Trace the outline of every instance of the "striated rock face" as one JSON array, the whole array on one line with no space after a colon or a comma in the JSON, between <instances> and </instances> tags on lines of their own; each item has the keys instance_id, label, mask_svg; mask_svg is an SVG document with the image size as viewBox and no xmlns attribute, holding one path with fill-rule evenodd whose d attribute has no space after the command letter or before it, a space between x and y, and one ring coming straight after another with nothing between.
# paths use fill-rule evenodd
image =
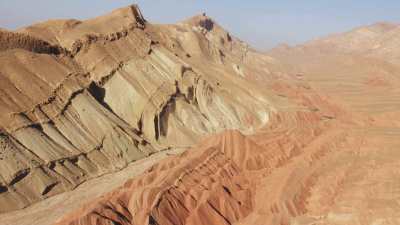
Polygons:
<instances>
[{"instance_id":1,"label":"striated rock face","mask_svg":"<svg viewBox=\"0 0 400 225\"><path fill-rule=\"evenodd\" d=\"M62 50L62 49L57 46L53 46L47 42L33 37L28 35L18 33L10 32L4 30L0 30L0 51L4 51L12 49L25 49L25 50L37 53L54 54L60 54Z\"/></svg>"},{"instance_id":2,"label":"striated rock face","mask_svg":"<svg viewBox=\"0 0 400 225\"><path fill-rule=\"evenodd\" d=\"M399 224L400 175L398 171L400 142L399 67L397 63L398 24L377 24L293 47L282 46L265 54L256 51L226 31L212 19L203 14L173 25L148 24L136 6L129 6L100 17L83 21L73 20L53 20L23 28L15 32L0 30L0 213L0 223L7 225L132 225L216 225L225 224L334 225ZM380 44L372 48L371 43Z\"/></svg>"},{"instance_id":3,"label":"striated rock face","mask_svg":"<svg viewBox=\"0 0 400 225\"><path fill-rule=\"evenodd\" d=\"M318 224L373 224L377 221L384 221L388 224L396 224L400 215L395 211L398 207L393 204L393 198L399 197L398 182L393 180L399 174L394 172L398 163L398 148L400 144L392 135L399 133L398 129L391 127L393 134L388 134L383 126L379 130L370 126L362 116L348 113L326 101L321 101L321 96L310 90L276 84L273 89L295 100L302 102L307 108L318 107L318 111L306 110L282 111L272 116L267 126L252 135L244 135L238 131L231 130L209 137L185 153L165 159L137 178L127 181L123 186L86 204L78 210L68 214L54 224L58 225L131 224L189 224L193 225L246 224L299 224L303 225ZM379 197L370 192L379 193ZM377 146L385 146L383 150Z\"/></svg>"},{"instance_id":4,"label":"striated rock face","mask_svg":"<svg viewBox=\"0 0 400 225\"><path fill-rule=\"evenodd\" d=\"M0 199L0 212L20 209L40 200L74 188L86 180L123 168L130 162L140 159L160 150L171 148L186 148L206 134L229 129L239 129L247 133L266 124L273 108L269 103L267 97L239 78L225 70L226 65L220 61L212 68L200 67L204 54L217 55L209 60L210 66L219 57L231 55L228 46L219 44L208 49L201 49L197 54L186 52L186 48L175 49L168 44L175 42L187 46L204 46L211 41L206 38L213 33L206 35L203 31L186 24L174 27L154 25L147 23L136 6L130 6L100 17L84 21L68 20L49 21L24 28L16 32L0 31L0 38ZM186 30L187 35L196 39L180 39L180 28ZM224 33L226 41L234 41Z\"/></svg>"},{"instance_id":5,"label":"striated rock face","mask_svg":"<svg viewBox=\"0 0 400 225\"><path fill-rule=\"evenodd\" d=\"M78 215L69 217L63 224L194 224L229 224L247 216L254 209L254 191L251 187L255 182L242 175L251 168L265 167L261 159L253 158L253 151L261 151L261 147L257 145L237 131L229 131L209 140L200 147L178 157L165 160L152 168L142 177L136 180L127 182L123 187L109 194L102 200L86 207L83 212Z\"/></svg>"},{"instance_id":6,"label":"striated rock face","mask_svg":"<svg viewBox=\"0 0 400 225\"><path fill-rule=\"evenodd\" d=\"M59 225L132 224L160 225L169 224L191 225L252 224L310 225L315 224L398 224L400 216L394 199L400 197L397 168L399 156L398 150L400 130L395 118L399 111L398 67L395 61L372 51L370 55L361 55L368 47L365 41L379 38L387 32L393 32L397 27L383 24L340 35L329 41L320 40L292 48L284 46L265 55L254 51L222 29L217 23L203 14L176 25L168 25L166 30L158 30L162 25L146 26L157 42L198 68L205 74L218 73L222 67L231 74L230 81L216 81L222 85L238 79L242 85L256 81L266 89L262 96L269 99L275 110L268 117L268 122L254 133L248 133L230 130L209 137L181 155L170 157L158 163L142 175L128 181L123 186L85 204L77 210L65 215L53 224ZM208 67L200 66L207 63Z\"/></svg>"},{"instance_id":7,"label":"striated rock face","mask_svg":"<svg viewBox=\"0 0 400 225\"><path fill-rule=\"evenodd\" d=\"M253 207L250 198L253 194L250 188L250 181L238 176L241 169L224 154L232 154L232 149L227 148L223 152L213 148L220 145L227 144L232 141L242 144L248 143L243 136L236 132L230 132L209 142L210 146L200 150L195 150L189 154L183 155L175 159L170 159L152 168L142 179L126 183L124 188L113 193L113 200L105 202L103 206L94 209L89 207L87 216L79 220L91 224L106 224L112 221L123 224L133 224L137 223L144 224L191 224L204 219L211 221L217 219L223 223L219 210L223 206L218 203L222 194L231 200L226 206L234 208L237 215L228 219L236 219L246 216ZM214 215L204 216L214 208ZM103 220L101 215L106 215L111 220ZM204 193L205 188L208 192ZM133 214L130 212L138 212Z\"/></svg>"},{"instance_id":8,"label":"striated rock face","mask_svg":"<svg viewBox=\"0 0 400 225\"><path fill-rule=\"evenodd\" d=\"M95 18L83 21L73 20L51 20L20 29L18 32L22 33L26 33L47 41L53 44L57 44L62 46L69 50L76 50L79 46L98 39L115 39L124 35L125 31L137 28L143 29L146 22L137 6L133 5L128 7L115 10L109 14Z\"/></svg>"}]
</instances>

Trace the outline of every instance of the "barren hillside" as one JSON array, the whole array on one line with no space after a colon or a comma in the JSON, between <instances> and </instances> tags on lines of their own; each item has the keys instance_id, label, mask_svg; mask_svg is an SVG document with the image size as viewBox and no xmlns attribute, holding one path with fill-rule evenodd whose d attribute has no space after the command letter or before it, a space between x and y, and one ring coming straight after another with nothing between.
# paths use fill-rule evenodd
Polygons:
<instances>
[{"instance_id":1,"label":"barren hillside","mask_svg":"<svg viewBox=\"0 0 400 225\"><path fill-rule=\"evenodd\" d=\"M0 161L1 177L0 211L4 212L25 207L40 200L71 189L88 179L125 167L128 163L165 149L189 147L204 135L228 129L240 129L245 132L250 132L267 123L270 113L274 110L267 97L242 78L245 72L244 60L248 51L247 46L238 40L231 37L209 18L202 16L196 17L177 26L161 26L147 23L136 6L116 10L107 15L85 21L68 20L62 21L50 21L23 28L17 32L1 31L0 75L1 83L1 141L2 156ZM209 68L197 66L208 63ZM228 66L223 61L230 61Z\"/></svg>"},{"instance_id":2,"label":"barren hillside","mask_svg":"<svg viewBox=\"0 0 400 225\"><path fill-rule=\"evenodd\" d=\"M0 222L8 225L41 224L74 225L121 224L177 225L264 224L301 225L324 224L398 224L400 220L400 185L397 167L399 163L400 107L400 60L399 25L382 23L312 41L296 47L279 47L267 53L260 53L234 36L204 14L173 24L152 24L145 19L135 4L89 20L51 20L12 31L0 30Z\"/></svg>"}]
</instances>

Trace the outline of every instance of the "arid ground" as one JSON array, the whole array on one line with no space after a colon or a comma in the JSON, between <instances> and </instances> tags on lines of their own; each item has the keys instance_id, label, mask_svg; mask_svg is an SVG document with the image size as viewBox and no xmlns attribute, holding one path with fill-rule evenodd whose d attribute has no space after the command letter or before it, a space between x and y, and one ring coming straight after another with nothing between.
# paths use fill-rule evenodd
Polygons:
<instances>
[{"instance_id":1,"label":"arid ground","mask_svg":"<svg viewBox=\"0 0 400 225\"><path fill-rule=\"evenodd\" d=\"M263 225L400 225L400 57L400 24L379 23L310 41L293 47L282 45L266 52L258 51L234 36L205 14L195 16L175 24L154 24L147 21L135 4L92 19L84 20L52 20L28 26L14 31L0 29L0 224L11 225Z\"/></svg>"}]
</instances>

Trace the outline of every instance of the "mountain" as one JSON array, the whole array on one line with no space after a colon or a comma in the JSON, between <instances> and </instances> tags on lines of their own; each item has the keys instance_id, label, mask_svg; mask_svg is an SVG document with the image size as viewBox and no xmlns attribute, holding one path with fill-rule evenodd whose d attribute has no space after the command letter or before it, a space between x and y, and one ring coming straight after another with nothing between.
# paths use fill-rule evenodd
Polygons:
<instances>
[{"instance_id":1,"label":"mountain","mask_svg":"<svg viewBox=\"0 0 400 225\"><path fill-rule=\"evenodd\" d=\"M145 18L135 4L93 19L83 20L51 20L12 31L0 30L0 139L0 220L2 225L77 225L142 224L147 225L294 224L298 225L327 224L331 225L398 224L400 216L396 200L400 197L398 166L399 162L400 106L398 50L397 44L398 25L381 23L311 41L295 47L283 45L265 53L259 52L227 31L205 13L174 24L151 24Z\"/></svg>"},{"instance_id":2,"label":"mountain","mask_svg":"<svg viewBox=\"0 0 400 225\"><path fill-rule=\"evenodd\" d=\"M343 53L354 55L360 55L365 57L369 57L382 60L383 59L393 64L400 65L400 54L397 50L400 46L400 25L398 24L381 22L371 25L357 28L347 32L336 34L310 41L304 44L294 47L298 51L305 51L318 52L321 54L330 54L334 53L338 54ZM280 54L280 49L284 51L285 48L277 48L272 50L272 53Z\"/></svg>"},{"instance_id":3,"label":"mountain","mask_svg":"<svg viewBox=\"0 0 400 225\"><path fill-rule=\"evenodd\" d=\"M1 31L0 75L1 83L0 105L1 147L0 212L22 208L40 200L74 188L86 180L124 168L128 163L169 148L186 148L206 134L218 132L224 129L240 129L245 132L254 130L267 122L270 113L274 110L264 95L243 78L247 68L243 61L248 50L245 44L231 36L207 17L200 16L176 26L154 25L147 23L136 6L116 10L107 15L83 21L71 20L57 20L44 22L20 29L16 32Z\"/></svg>"},{"instance_id":4,"label":"mountain","mask_svg":"<svg viewBox=\"0 0 400 225\"><path fill-rule=\"evenodd\" d=\"M399 104L397 100L400 95L398 88L400 77L398 76L400 69L399 52L400 46L400 26L397 24L385 23L379 23L369 26L357 28L348 32L332 35L322 38L310 41L304 44L292 47L288 47L280 46L268 52L268 55L278 60L283 64L282 68L288 73L300 75L302 79L306 81L321 92L334 97L353 111L361 112L370 115L375 115L383 112L392 111L398 111Z\"/></svg>"}]
</instances>

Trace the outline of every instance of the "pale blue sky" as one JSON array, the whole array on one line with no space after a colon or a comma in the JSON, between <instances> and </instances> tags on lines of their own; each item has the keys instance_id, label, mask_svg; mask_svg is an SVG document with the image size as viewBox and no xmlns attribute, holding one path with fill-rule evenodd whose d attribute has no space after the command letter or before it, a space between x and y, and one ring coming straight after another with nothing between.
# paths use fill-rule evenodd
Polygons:
<instances>
[{"instance_id":1,"label":"pale blue sky","mask_svg":"<svg viewBox=\"0 0 400 225\"><path fill-rule=\"evenodd\" d=\"M250 1L234 0L103 0L0 0L0 27L13 29L36 22L52 18L71 18L84 19L107 13L113 9L135 3L139 4L146 19L156 23L172 23L200 13L205 12L232 33L259 49L268 49L280 43L296 44L332 33L346 31L355 27L382 21L395 22L400 22L400 0L286 0L254 0Z\"/></svg>"}]
</instances>

